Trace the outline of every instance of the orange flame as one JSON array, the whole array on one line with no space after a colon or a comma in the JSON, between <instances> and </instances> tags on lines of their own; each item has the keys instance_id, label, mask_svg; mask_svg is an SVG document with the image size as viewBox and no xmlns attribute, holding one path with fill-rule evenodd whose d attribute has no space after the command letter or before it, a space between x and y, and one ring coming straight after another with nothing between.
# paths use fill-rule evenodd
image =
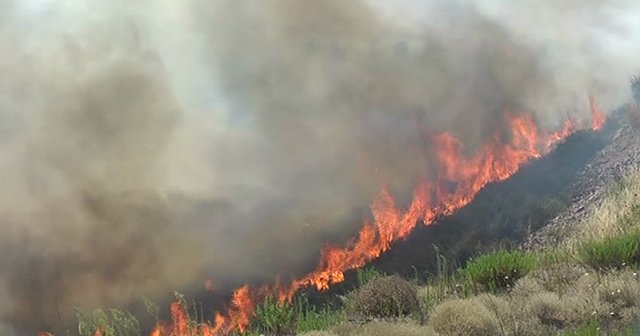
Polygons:
<instances>
[{"instance_id":1,"label":"orange flame","mask_svg":"<svg viewBox=\"0 0 640 336\"><path fill-rule=\"evenodd\" d=\"M389 191L384 187L371 203L372 221L366 221L358 236L344 247L327 245L322 249L319 262L315 270L301 278L293 279L288 286L281 286L277 280L274 287L264 286L258 289L243 286L234 291L227 314L215 313L214 325L189 326L188 316L181 302L174 302L171 307L172 320L171 327L161 322L156 327L150 336L183 336L198 334L209 336L227 334L236 331L245 332L255 312L256 305L270 295L275 295L281 303L290 301L299 289L312 286L319 290L326 290L332 285L344 281L346 271L358 268L375 259L390 248L393 243L407 237L419 222L429 226L440 216L446 216L470 203L479 191L489 183L505 180L516 172L523 164L547 154L555 144L565 139L576 130L576 123L568 119L559 131L548 133L541 132L531 117L519 115L508 115L505 119L511 131L510 141L505 141L499 134L495 134L492 142L483 146L472 157L465 157L462 153L462 143L451 134L445 133L431 135L439 165L439 172L435 181L424 181L414 190L412 200L406 209L400 209ZM594 98L589 97L593 118L592 129L597 130L603 126L605 118Z\"/></svg>"},{"instance_id":2,"label":"orange flame","mask_svg":"<svg viewBox=\"0 0 640 336\"><path fill-rule=\"evenodd\" d=\"M595 131L602 129L606 121L606 118L599 104L594 96L590 94L589 98L589 102L592 118L592 124L591 128Z\"/></svg>"}]
</instances>

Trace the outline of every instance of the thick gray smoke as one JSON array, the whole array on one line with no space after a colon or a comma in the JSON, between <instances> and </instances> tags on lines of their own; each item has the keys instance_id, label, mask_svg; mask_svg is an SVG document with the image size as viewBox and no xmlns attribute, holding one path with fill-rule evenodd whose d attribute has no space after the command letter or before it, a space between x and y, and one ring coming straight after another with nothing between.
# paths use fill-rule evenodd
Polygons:
<instances>
[{"instance_id":1,"label":"thick gray smoke","mask_svg":"<svg viewBox=\"0 0 640 336\"><path fill-rule=\"evenodd\" d=\"M0 179L3 183L0 201L0 335L11 335L11 331L62 330L74 307L123 306L143 295L156 296L203 283L210 276L220 288L310 269L324 241L343 242L360 227L372 196L385 184L402 200L407 200L415 183L435 172L427 133L448 130L464 140L468 153L500 129L504 112L532 114L545 128L555 128L566 115L588 119L587 96L594 93L605 107L628 99L628 78L638 69L640 6L633 1L487 1L475 6L469 1L402 1L198 0L162 3L95 0L91 2L0 0Z\"/></svg>"}]
</instances>

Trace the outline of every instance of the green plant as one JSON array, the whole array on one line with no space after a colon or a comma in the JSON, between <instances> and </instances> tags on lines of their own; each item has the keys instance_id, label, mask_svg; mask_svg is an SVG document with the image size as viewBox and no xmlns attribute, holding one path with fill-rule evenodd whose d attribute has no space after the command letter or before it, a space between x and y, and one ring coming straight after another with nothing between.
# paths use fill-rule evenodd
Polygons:
<instances>
[{"instance_id":1,"label":"green plant","mask_svg":"<svg viewBox=\"0 0 640 336\"><path fill-rule=\"evenodd\" d=\"M297 331L299 333L317 330L325 330L346 320L346 310L342 307L336 308L326 305L319 308L311 304L306 295L302 294L294 299L294 305L296 317Z\"/></svg>"},{"instance_id":2,"label":"green plant","mask_svg":"<svg viewBox=\"0 0 640 336\"><path fill-rule=\"evenodd\" d=\"M150 299L144 296L142 296L143 303L146 311L154 320L155 322L159 321L160 309L155 302L154 302Z\"/></svg>"},{"instance_id":3,"label":"green plant","mask_svg":"<svg viewBox=\"0 0 640 336\"><path fill-rule=\"evenodd\" d=\"M372 267L363 267L365 268L360 268L356 270L357 282L358 288L363 286L372 280L373 280L382 276L382 274L376 269Z\"/></svg>"},{"instance_id":4,"label":"green plant","mask_svg":"<svg viewBox=\"0 0 640 336\"><path fill-rule=\"evenodd\" d=\"M276 335L291 335L295 334L296 328L296 311L294 305L291 303L286 301L280 302L272 296L267 296L262 304L259 305L256 309L255 323L257 329L267 334Z\"/></svg>"},{"instance_id":5,"label":"green plant","mask_svg":"<svg viewBox=\"0 0 640 336\"><path fill-rule=\"evenodd\" d=\"M537 259L533 254L520 251L514 251L501 250L483 255L474 260L469 261L466 266L462 271L463 275L470 283L474 288L478 285L493 291L512 287L516 281L536 268L537 264Z\"/></svg>"},{"instance_id":6,"label":"green plant","mask_svg":"<svg viewBox=\"0 0 640 336\"><path fill-rule=\"evenodd\" d=\"M102 310L98 309L89 314L82 313L80 310L76 309L76 314L78 322L78 334L81 336L93 336L99 329L101 336L141 336L141 329L138 320L130 313L114 309L110 309L108 313Z\"/></svg>"},{"instance_id":7,"label":"green plant","mask_svg":"<svg viewBox=\"0 0 640 336\"><path fill-rule=\"evenodd\" d=\"M602 335L617 336L636 336L640 331L636 327L631 327L621 330L612 331L607 333L603 333L603 331L599 325L596 321L592 321L584 325L575 329L569 330L560 334L563 336L598 336Z\"/></svg>"},{"instance_id":8,"label":"green plant","mask_svg":"<svg viewBox=\"0 0 640 336\"><path fill-rule=\"evenodd\" d=\"M581 261L593 268L599 270L620 269L627 266L640 264L640 230L627 233L621 234L606 240L598 241L593 241L586 243L579 247L578 251L578 255Z\"/></svg>"}]
</instances>

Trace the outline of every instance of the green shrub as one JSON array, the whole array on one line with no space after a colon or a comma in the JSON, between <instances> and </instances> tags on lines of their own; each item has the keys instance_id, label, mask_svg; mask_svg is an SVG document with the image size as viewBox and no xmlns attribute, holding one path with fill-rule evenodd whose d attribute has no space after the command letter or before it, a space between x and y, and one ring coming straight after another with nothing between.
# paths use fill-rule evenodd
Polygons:
<instances>
[{"instance_id":1,"label":"green shrub","mask_svg":"<svg viewBox=\"0 0 640 336\"><path fill-rule=\"evenodd\" d=\"M627 266L636 265L640 264L640 230L616 236L612 238L601 241L594 241L586 243L579 248L578 255L581 261L597 270L621 269Z\"/></svg>"},{"instance_id":2,"label":"green shrub","mask_svg":"<svg viewBox=\"0 0 640 336\"><path fill-rule=\"evenodd\" d=\"M347 301L347 310L349 315L353 317L377 317L381 318L392 317L399 317L419 313L419 303L416 288L409 282L396 275L377 278L369 282L359 289L350 294Z\"/></svg>"},{"instance_id":3,"label":"green shrub","mask_svg":"<svg viewBox=\"0 0 640 336\"><path fill-rule=\"evenodd\" d=\"M382 276L382 275L379 271L372 267L367 267L363 268L357 269L357 280L358 288L362 287L363 286L372 280L373 280Z\"/></svg>"},{"instance_id":4,"label":"green shrub","mask_svg":"<svg viewBox=\"0 0 640 336\"><path fill-rule=\"evenodd\" d=\"M599 325L596 321L592 321L587 324L576 329L570 330L565 332L560 335L565 336L598 336L602 335L617 336L635 336L639 334L640 330L634 327L631 327L621 330L605 333L602 331Z\"/></svg>"},{"instance_id":5,"label":"green shrub","mask_svg":"<svg viewBox=\"0 0 640 336\"><path fill-rule=\"evenodd\" d=\"M263 303L256 308L256 313L255 322L257 325L257 329L269 335L291 335L295 334L296 328L296 312L292 303L286 302L278 302L273 296L268 296Z\"/></svg>"},{"instance_id":6,"label":"green shrub","mask_svg":"<svg viewBox=\"0 0 640 336\"><path fill-rule=\"evenodd\" d=\"M78 334L81 336L93 336L95 332L98 328L103 336L141 336L141 330L139 322L131 313L114 309L110 309L108 313L99 309L90 314L86 314L76 309L76 314L78 322Z\"/></svg>"},{"instance_id":7,"label":"green shrub","mask_svg":"<svg viewBox=\"0 0 640 336\"><path fill-rule=\"evenodd\" d=\"M468 262L466 266L462 271L465 278L474 286L479 285L487 289L495 290L513 287L515 282L537 267L537 259L533 254L520 251L511 251L502 250L483 255L476 259Z\"/></svg>"},{"instance_id":8,"label":"green shrub","mask_svg":"<svg viewBox=\"0 0 640 336\"><path fill-rule=\"evenodd\" d=\"M333 309L326 307L318 309L308 304L305 298L304 300L299 300L297 312L297 329L298 333L316 330L325 330L346 320L346 313L344 309Z\"/></svg>"},{"instance_id":9,"label":"green shrub","mask_svg":"<svg viewBox=\"0 0 640 336\"><path fill-rule=\"evenodd\" d=\"M601 335L600 327L599 326L597 322L593 321L592 321L587 324L578 328L562 333L563 336L597 336Z\"/></svg>"}]
</instances>

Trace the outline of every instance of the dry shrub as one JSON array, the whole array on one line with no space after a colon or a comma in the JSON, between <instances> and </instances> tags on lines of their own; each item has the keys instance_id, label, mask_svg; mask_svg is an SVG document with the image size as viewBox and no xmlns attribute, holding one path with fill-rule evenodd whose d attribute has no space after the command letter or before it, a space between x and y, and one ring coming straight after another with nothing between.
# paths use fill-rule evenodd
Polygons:
<instances>
[{"instance_id":1,"label":"dry shrub","mask_svg":"<svg viewBox=\"0 0 640 336\"><path fill-rule=\"evenodd\" d=\"M456 299L448 301L436 306L429 320L429 324L435 331L443 336L472 336L495 335L499 334L501 330L500 322L497 316L483 303L483 299L477 297L469 299Z\"/></svg>"},{"instance_id":2,"label":"dry shrub","mask_svg":"<svg viewBox=\"0 0 640 336\"><path fill-rule=\"evenodd\" d=\"M637 276L631 271L617 272L601 276L594 273L586 275L577 282L575 288L565 295L565 319L568 325L575 326L583 325L593 320L597 320L602 327L610 330L624 328L634 323L640 316L640 283Z\"/></svg>"},{"instance_id":3,"label":"dry shrub","mask_svg":"<svg viewBox=\"0 0 640 336\"><path fill-rule=\"evenodd\" d=\"M574 327L582 326L594 320L599 320L606 317L607 311L610 309L600 301L597 290L600 285L600 276L596 273L585 273L582 277L575 282L575 286L572 288L563 296L565 308L565 320L567 325Z\"/></svg>"},{"instance_id":4,"label":"dry shrub","mask_svg":"<svg viewBox=\"0 0 640 336\"><path fill-rule=\"evenodd\" d=\"M593 312L601 309L595 290L597 286L597 275L586 276L584 272L580 277L576 279L577 275L568 276L571 280L558 281L557 270L534 274L517 282L509 297L510 316L502 321L507 335L529 335L554 334L560 329L568 327L579 326L597 317ZM553 285L564 287L561 294L553 289Z\"/></svg>"},{"instance_id":5,"label":"dry shrub","mask_svg":"<svg viewBox=\"0 0 640 336\"><path fill-rule=\"evenodd\" d=\"M394 323L375 321L363 324L347 323L335 327L331 330L337 335L342 336L422 336L435 336L437 335L431 328L413 323L398 322Z\"/></svg>"},{"instance_id":6,"label":"dry shrub","mask_svg":"<svg viewBox=\"0 0 640 336\"><path fill-rule=\"evenodd\" d=\"M580 225L576 225L573 234L565 242L565 246L570 250L575 249L581 245L584 241L600 240L636 229L640 227L640 221L629 221L628 218L633 212L635 205L640 204L640 171L635 171L621 183L609 191L602 203L591 209L589 215Z\"/></svg>"},{"instance_id":7,"label":"dry shrub","mask_svg":"<svg viewBox=\"0 0 640 336\"><path fill-rule=\"evenodd\" d=\"M526 298L534 294L544 291L543 285L541 283L538 278L533 275L529 275L517 281L513 289L510 293L512 297L521 298Z\"/></svg>"},{"instance_id":8,"label":"dry shrub","mask_svg":"<svg viewBox=\"0 0 640 336\"><path fill-rule=\"evenodd\" d=\"M482 294L475 297L471 301L476 301L481 304L488 308L499 320L501 320L509 315L511 308L510 308L507 300L501 297L490 294Z\"/></svg>"},{"instance_id":9,"label":"dry shrub","mask_svg":"<svg viewBox=\"0 0 640 336\"><path fill-rule=\"evenodd\" d=\"M628 271L626 272L609 274L603 278L598 289L598 295L602 305L608 307L608 313L605 320L607 324L617 327L629 325L635 321L640 317L640 281L634 273Z\"/></svg>"},{"instance_id":10,"label":"dry shrub","mask_svg":"<svg viewBox=\"0 0 640 336\"><path fill-rule=\"evenodd\" d=\"M566 324L565 316L564 314L565 308L560 298L556 293L548 292L541 292L530 297L528 301L528 311L539 320L541 324L558 328L563 328Z\"/></svg>"},{"instance_id":11,"label":"dry shrub","mask_svg":"<svg viewBox=\"0 0 640 336\"><path fill-rule=\"evenodd\" d=\"M588 273L587 269L579 265L562 262L562 263L547 265L546 267L538 269L531 274L532 279L534 279L541 288L547 291L552 291L561 294L573 287L578 280L586 273Z\"/></svg>"},{"instance_id":12,"label":"dry shrub","mask_svg":"<svg viewBox=\"0 0 640 336\"><path fill-rule=\"evenodd\" d=\"M459 298L461 294L462 287L461 285L442 283L443 284L436 283L438 284L429 284L418 288L417 293L418 297L423 313L427 314L438 304L450 299Z\"/></svg>"},{"instance_id":13,"label":"dry shrub","mask_svg":"<svg viewBox=\"0 0 640 336\"><path fill-rule=\"evenodd\" d=\"M299 335L301 336L341 336L341 335L328 331L310 331L308 332L306 332Z\"/></svg>"},{"instance_id":14,"label":"dry shrub","mask_svg":"<svg viewBox=\"0 0 640 336\"><path fill-rule=\"evenodd\" d=\"M385 318L396 317L419 314L419 304L416 287L407 281L396 275L374 279L349 295L347 303L347 312L353 318Z\"/></svg>"}]
</instances>

